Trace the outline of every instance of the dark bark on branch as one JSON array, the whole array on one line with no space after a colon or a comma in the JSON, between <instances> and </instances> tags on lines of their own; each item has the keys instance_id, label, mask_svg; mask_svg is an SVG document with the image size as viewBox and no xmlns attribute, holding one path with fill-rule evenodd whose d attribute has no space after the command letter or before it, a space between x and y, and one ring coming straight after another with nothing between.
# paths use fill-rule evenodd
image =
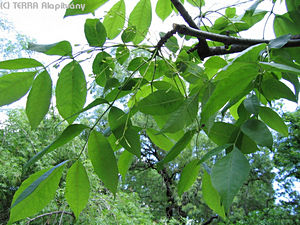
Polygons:
<instances>
[{"instance_id":1,"label":"dark bark on branch","mask_svg":"<svg viewBox=\"0 0 300 225\"><path fill-rule=\"evenodd\" d=\"M211 223L213 220L218 218L218 216L212 216L212 217L207 220L207 221L203 223L203 225L207 225Z\"/></svg>"},{"instance_id":2,"label":"dark bark on branch","mask_svg":"<svg viewBox=\"0 0 300 225\"><path fill-rule=\"evenodd\" d=\"M39 215L31 219L29 219L27 223L29 224L31 222L40 218L47 216L51 216L55 214L64 214L71 215L75 221L75 216L72 212L60 211L54 211L52 212L51 212Z\"/></svg>"},{"instance_id":3,"label":"dark bark on branch","mask_svg":"<svg viewBox=\"0 0 300 225\"><path fill-rule=\"evenodd\" d=\"M180 14L190 27L195 29L199 30L199 29L196 24L193 20L192 18L186 10L179 0L171 0L171 1L174 6L179 12ZM201 37L197 37L199 42L198 47L198 54L201 60L203 60L208 53L209 52L209 48L205 38Z\"/></svg>"}]
</instances>

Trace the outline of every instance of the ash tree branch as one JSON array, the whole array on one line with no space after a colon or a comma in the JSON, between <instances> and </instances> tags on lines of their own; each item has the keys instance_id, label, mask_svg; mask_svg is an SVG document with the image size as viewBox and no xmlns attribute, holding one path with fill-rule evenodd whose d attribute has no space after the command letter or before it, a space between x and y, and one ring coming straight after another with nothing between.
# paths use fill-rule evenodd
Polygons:
<instances>
[{"instance_id":1,"label":"ash tree branch","mask_svg":"<svg viewBox=\"0 0 300 225\"><path fill-rule=\"evenodd\" d=\"M199 29L196 24L193 20L192 18L186 10L179 0L171 0L172 3L177 10L190 27L194 29L199 30ZM201 60L202 60L206 57L204 56L209 53L209 48L205 38L201 37L197 37L199 42L197 46L199 51L198 50L198 54Z\"/></svg>"},{"instance_id":2,"label":"ash tree branch","mask_svg":"<svg viewBox=\"0 0 300 225\"><path fill-rule=\"evenodd\" d=\"M72 216L75 221L75 216L72 212L62 211L52 211L54 212L45 213L37 216L31 219L29 219L27 223L29 224L31 222L40 218L47 216L51 216L55 214L67 214Z\"/></svg>"}]
</instances>

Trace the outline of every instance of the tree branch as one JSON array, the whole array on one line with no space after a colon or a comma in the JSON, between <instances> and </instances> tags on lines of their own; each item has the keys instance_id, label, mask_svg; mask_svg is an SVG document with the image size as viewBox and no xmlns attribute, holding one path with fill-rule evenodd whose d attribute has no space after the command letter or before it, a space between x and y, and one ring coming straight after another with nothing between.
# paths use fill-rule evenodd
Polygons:
<instances>
[{"instance_id":1,"label":"tree branch","mask_svg":"<svg viewBox=\"0 0 300 225\"><path fill-rule=\"evenodd\" d=\"M195 29L199 30L199 29L196 24L193 20L192 18L186 10L179 0L171 0L171 1L174 6L179 12L180 14L190 27ZM206 57L204 56L209 53L209 48L205 38L201 37L197 37L199 42L199 46L198 50L202 50L197 52L201 60L202 60Z\"/></svg>"},{"instance_id":2,"label":"tree branch","mask_svg":"<svg viewBox=\"0 0 300 225\"><path fill-rule=\"evenodd\" d=\"M211 223L213 220L218 218L218 216L212 216L212 217L207 220L207 221L203 223L203 225L207 225Z\"/></svg>"},{"instance_id":3,"label":"tree branch","mask_svg":"<svg viewBox=\"0 0 300 225\"><path fill-rule=\"evenodd\" d=\"M60 211L54 211L52 212L51 212L39 215L31 219L29 219L27 223L29 224L31 222L40 218L47 216L51 216L55 214L67 214L72 216L75 221L75 217L73 213L72 212Z\"/></svg>"}]
</instances>

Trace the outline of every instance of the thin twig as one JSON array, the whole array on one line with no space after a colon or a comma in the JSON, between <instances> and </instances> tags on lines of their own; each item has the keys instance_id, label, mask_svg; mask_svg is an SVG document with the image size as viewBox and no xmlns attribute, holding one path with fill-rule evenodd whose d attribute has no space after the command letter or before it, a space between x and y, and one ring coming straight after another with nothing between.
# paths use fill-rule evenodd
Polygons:
<instances>
[{"instance_id":1,"label":"thin twig","mask_svg":"<svg viewBox=\"0 0 300 225\"><path fill-rule=\"evenodd\" d=\"M62 211L52 211L54 212L45 213L37 216L33 218L28 220L27 223L30 224L30 222L31 222L40 218L47 216L51 216L55 214L66 214L72 216L74 219L75 221L75 216L72 212Z\"/></svg>"}]
</instances>

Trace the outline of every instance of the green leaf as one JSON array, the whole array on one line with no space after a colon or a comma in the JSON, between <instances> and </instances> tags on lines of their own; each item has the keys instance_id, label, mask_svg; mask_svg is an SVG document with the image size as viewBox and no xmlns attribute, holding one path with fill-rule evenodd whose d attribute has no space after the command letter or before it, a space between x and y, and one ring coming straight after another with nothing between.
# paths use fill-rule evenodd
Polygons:
<instances>
[{"instance_id":1,"label":"green leaf","mask_svg":"<svg viewBox=\"0 0 300 225\"><path fill-rule=\"evenodd\" d=\"M67 41L63 41L56 43L47 45L43 45L31 43L29 43L28 49L34 51L43 53L47 55L54 55L67 56L71 56L72 58L72 48L71 44Z\"/></svg>"},{"instance_id":2,"label":"green leaf","mask_svg":"<svg viewBox=\"0 0 300 225\"><path fill-rule=\"evenodd\" d=\"M31 58L18 58L20 59L16 59L8 60L0 62L0 69L11 69L9 70L21 69L30 68L43 67L43 64L42 64L36 60Z\"/></svg>"},{"instance_id":3,"label":"green leaf","mask_svg":"<svg viewBox=\"0 0 300 225\"><path fill-rule=\"evenodd\" d=\"M28 96L26 106L26 113L30 123L32 129L35 129L40 123L47 113L49 109L50 104L52 95L52 81L50 76L47 71L44 71L38 75L34 81L31 89Z\"/></svg>"},{"instance_id":4,"label":"green leaf","mask_svg":"<svg viewBox=\"0 0 300 225\"><path fill-rule=\"evenodd\" d=\"M250 170L250 166L248 161L245 157L240 151L239 149L235 148L230 153L220 160L217 161L212 170L211 178L213 186L218 192L221 198L221 202L226 212L228 212L234 197L244 182L247 178Z\"/></svg>"},{"instance_id":5,"label":"green leaf","mask_svg":"<svg viewBox=\"0 0 300 225\"><path fill-rule=\"evenodd\" d=\"M103 51L99 53L98 53L95 58L92 66L93 72L96 76L96 78L95 79L97 84L103 87L105 86L107 79L108 79L112 76L115 65L113 61L113 59L111 55L104 51Z\"/></svg>"},{"instance_id":6,"label":"green leaf","mask_svg":"<svg viewBox=\"0 0 300 225\"><path fill-rule=\"evenodd\" d=\"M195 119L197 115L198 111L198 104L199 94L198 94L191 96L186 99L185 100L177 110L172 113L161 130L160 132L174 133L178 131L183 129L186 126L190 125Z\"/></svg>"},{"instance_id":7,"label":"green leaf","mask_svg":"<svg viewBox=\"0 0 300 225\"><path fill-rule=\"evenodd\" d=\"M247 154L253 153L257 151L259 151L259 149L256 144L255 142L242 132L241 132L238 137L235 144L236 146L242 153Z\"/></svg>"},{"instance_id":8,"label":"green leaf","mask_svg":"<svg viewBox=\"0 0 300 225\"><path fill-rule=\"evenodd\" d=\"M109 11L104 18L103 25L105 26L107 33L107 35L109 39L114 39L122 30L124 26L125 22L125 4L124 0L121 0L115 4Z\"/></svg>"},{"instance_id":9,"label":"green leaf","mask_svg":"<svg viewBox=\"0 0 300 225\"><path fill-rule=\"evenodd\" d=\"M18 100L24 96L28 91L32 84L36 72L21 72L17 73L13 73L0 76L0 106L7 105Z\"/></svg>"},{"instance_id":10,"label":"green leaf","mask_svg":"<svg viewBox=\"0 0 300 225\"><path fill-rule=\"evenodd\" d=\"M30 166L44 155L50 152L67 143L80 134L83 130L88 128L88 126L81 124L71 124L73 125L69 125L55 141L41 151L39 152L26 163L24 167L24 170Z\"/></svg>"},{"instance_id":11,"label":"green leaf","mask_svg":"<svg viewBox=\"0 0 300 225\"><path fill-rule=\"evenodd\" d=\"M160 148L165 151L169 151L173 146L174 144L166 135L162 133L163 134L157 134L160 132L150 128L149 127L146 131L146 132L148 136L154 144Z\"/></svg>"},{"instance_id":12,"label":"green leaf","mask_svg":"<svg viewBox=\"0 0 300 225\"><path fill-rule=\"evenodd\" d=\"M133 41L135 39L137 31L136 32L136 28L135 26L131 26L127 28L123 31L123 32L121 36L122 41L125 43L127 43Z\"/></svg>"},{"instance_id":13,"label":"green leaf","mask_svg":"<svg viewBox=\"0 0 300 225\"><path fill-rule=\"evenodd\" d=\"M279 37L283 35L289 35L287 34L295 35L299 34L299 21L294 21L290 18L288 13L287 13L283 15L276 15L274 21L273 26L274 32L276 35L276 37Z\"/></svg>"},{"instance_id":14,"label":"green leaf","mask_svg":"<svg viewBox=\"0 0 300 225\"><path fill-rule=\"evenodd\" d=\"M250 138L257 144L259 145L269 147L267 148L272 149L273 141L272 135L264 123L256 119L251 119L247 121L241 126L241 130Z\"/></svg>"},{"instance_id":15,"label":"green leaf","mask_svg":"<svg viewBox=\"0 0 300 225\"><path fill-rule=\"evenodd\" d=\"M236 14L236 8L232 8L228 7L227 9L226 7L225 14L228 18L233 18Z\"/></svg>"},{"instance_id":16,"label":"green leaf","mask_svg":"<svg viewBox=\"0 0 300 225\"><path fill-rule=\"evenodd\" d=\"M128 24L132 27L133 25L136 29L136 35L133 41L134 44L138 44L145 39L146 36L151 23L152 17L151 1L149 0L140 0L133 10L130 14Z\"/></svg>"},{"instance_id":17,"label":"green leaf","mask_svg":"<svg viewBox=\"0 0 300 225\"><path fill-rule=\"evenodd\" d=\"M116 53L116 58L119 64L120 63L122 65L123 65L125 61L129 58L130 54L130 52L126 46L124 45L125 46L121 46L117 48Z\"/></svg>"},{"instance_id":18,"label":"green leaf","mask_svg":"<svg viewBox=\"0 0 300 225\"><path fill-rule=\"evenodd\" d=\"M197 130L189 130L191 131L187 131L181 139L174 145L170 151L168 151L167 155L157 164L158 166L158 168L162 168L163 164L164 164L171 161L177 157L185 148L190 142L196 131Z\"/></svg>"},{"instance_id":19,"label":"green leaf","mask_svg":"<svg viewBox=\"0 0 300 225\"><path fill-rule=\"evenodd\" d=\"M215 88L206 103L203 107L201 115L201 123L205 125L211 116L212 116L226 104L226 102L243 92L248 86L256 77L258 73L259 68L256 63L260 51L264 49L266 45L264 43L259 45L253 46L245 50L228 65L223 68L218 74L216 78L219 82L217 83Z\"/></svg>"},{"instance_id":20,"label":"green leaf","mask_svg":"<svg viewBox=\"0 0 300 225\"><path fill-rule=\"evenodd\" d=\"M180 180L179 180L177 188L178 194L180 196L191 187L196 180L198 176L200 168L200 164L198 164L198 160L196 159L190 162L184 167L180 176Z\"/></svg>"},{"instance_id":21,"label":"green leaf","mask_svg":"<svg viewBox=\"0 0 300 225\"><path fill-rule=\"evenodd\" d=\"M294 73L283 73L282 76L283 74L282 78L289 81L289 82L293 84L295 93L296 100L298 101L298 100L300 85L298 77L298 75Z\"/></svg>"},{"instance_id":22,"label":"green leaf","mask_svg":"<svg viewBox=\"0 0 300 225\"><path fill-rule=\"evenodd\" d=\"M65 161L47 170L42 170L32 175L24 181L16 192L13 198L12 203L10 214L10 219L8 223L9 224L28 217L32 216L41 210L54 198L65 164L68 161Z\"/></svg>"},{"instance_id":23,"label":"green leaf","mask_svg":"<svg viewBox=\"0 0 300 225\"><path fill-rule=\"evenodd\" d=\"M289 33L288 35L284 35L270 41L269 43L269 47L272 49L277 49L281 48L291 39L291 35Z\"/></svg>"},{"instance_id":24,"label":"green leaf","mask_svg":"<svg viewBox=\"0 0 300 225\"><path fill-rule=\"evenodd\" d=\"M171 37L167 39L167 40L164 44L171 52L176 53L179 49L179 47L177 39L173 36L171 36ZM161 32L159 33L159 34L161 38L167 34L163 32Z\"/></svg>"},{"instance_id":25,"label":"green leaf","mask_svg":"<svg viewBox=\"0 0 300 225\"><path fill-rule=\"evenodd\" d=\"M75 61L72 61L63 68L59 75L57 83L55 92L56 98L57 108L61 116L68 121L70 125L77 117L69 117L81 110L85 104L87 92L85 76L81 67L79 63Z\"/></svg>"},{"instance_id":26,"label":"green leaf","mask_svg":"<svg viewBox=\"0 0 300 225\"><path fill-rule=\"evenodd\" d=\"M155 10L158 17L163 21L171 14L173 10L172 7L172 3L168 0L158 0L156 5L156 9Z\"/></svg>"},{"instance_id":27,"label":"green leaf","mask_svg":"<svg viewBox=\"0 0 300 225\"><path fill-rule=\"evenodd\" d=\"M275 130L286 136L288 136L288 128L281 117L274 111L270 108L266 107L260 107L259 117L270 127Z\"/></svg>"},{"instance_id":28,"label":"green leaf","mask_svg":"<svg viewBox=\"0 0 300 225\"><path fill-rule=\"evenodd\" d=\"M138 102L138 109L143 113L153 115L161 115L168 114L175 111L177 109L181 106L184 100L183 96L179 93L171 90L166 91L162 90L159 90L152 93L145 98Z\"/></svg>"},{"instance_id":29,"label":"green leaf","mask_svg":"<svg viewBox=\"0 0 300 225\"><path fill-rule=\"evenodd\" d=\"M92 13L102 5L108 1L109 0L74 0L68 4L71 6L66 10L64 17L84 14ZM73 8L72 6L73 4Z\"/></svg>"},{"instance_id":30,"label":"green leaf","mask_svg":"<svg viewBox=\"0 0 300 225\"><path fill-rule=\"evenodd\" d=\"M104 184L106 188L107 188L115 195L117 191L118 181L118 168L115 156L113 151L109 143L105 137L101 133L94 131L92 131L89 138L88 143L88 154L93 166L96 173L101 180Z\"/></svg>"},{"instance_id":31,"label":"green leaf","mask_svg":"<svg viewBox=\"0 0 300 225\"><path fill-rule=\"evenodd\" d=\"M256 115L259 113L260 105L259 101L256 95L253 95L249 96L249 97L245 99L243 103L246 110L250 113Z\"/></svg>"},{"instance_id":32,"label":"green leaf","mask_svg":"<svg viewBox=\"0 0 300 225\"><path fill-rule=\"evenodd\" d=\"M263 94L268 100L272 100L277 99L284 98L297 103L296 97L289 87L288 87L283 83L279 81L276 79L270 78L272 79L263 80L261 87L262 87Z\"/></svg>"},{"instance_id":33,"label":"green leaf","mask_svg":"<svg viewBox=\"0 0 300 225\"><path fill-rule=\"evenodd\" d=\"M87 19L85 23L84 28L85 36L88 42L91 47L102 47L106 40L106 30L104 26L100 21L99 19Z\"/></svg>"},{"instance_id":34,"label":"green leaf","mask_svg":"<svg viewBox=\"0 0 300 225\"><path fill-rule=\"evenodd\" d=\"M215 188L213 187L210 175L204 170L204 173L202 177L202 192L203 198L207 205L220 216L224 219L226 216L224 211L224 207L221 204L221 198L219 194Z\"/></svg>"},{"instance_id":35,"label":"green leaf","mask_svg":"<svg viewBox=\"0 0 300 225\"><path fill-rule=\"evenodd\" d=\"M277 63L260 62L259 63L262 67L264 69L268 71L272 71L277 72L275 71L283 72L287 72L299 74L300 72L300 70L296 68L286 65Z\"/></svg>"},{"instance_id":36,"label":"green leaf","mask_svg":"<svg viewBox=\"0 0 300 225\"><path fill-rule=\"evenodd\" d=\"M119 172L122 177L123 182L125 181L125 177L127 172L131 165L134 158L134 155L126 150L124 150L121 154L119 159L118 162L118 168Z\"/></svg>"},{"instance_id":37,"label":"green leaf","mask_svg":"<svg viewBox=\"0 0 300 225\"><path fill-rule=\"evenodd\" d=\"M237 136L239 128L234 125L229 123L219 122L215 122L209 131L208 136L212 141L219 145L223 145L229 143L234 143L235 140Z\"/></svg>"},{"instance_id":38,"label":"green leaf","mask_svg":"<svg viewBox=\"0 0 300 225\"><path fill-rule=\"evenodd\" d=\"M89 181L88 176L84 167L80 161L76 161L71 167L68 171L66 178L66 182L65 197L70 207L74 213L77 219L78 219L80 213L85 207L88 201L90 192L90 185Z\"/></svg>"},{"instance_id":39,"label":"green leaf","mask_svg":"<svg viewBox=\"0 0 300 225\"><path fill-rule=\"evenodd\" d=\"M206 75L207 73L208 79L211 79L219 70L220 69L227 65L227 62L222 58L218 56L213 56L209 58L204 64L205 70Z\"/></svg>"},{"instance_id":40,"label":"green leaf","mask_svg":"<svg viewBox=\"0 0 300 225\"><path fill-rule=\"evenodd\" d=\"M229 148L229 147L233 145L231 144L225 144L220 146L219 146L213 149L207 153L199 160L198 159L198 164L200 164L204 162L213 156L217 155L219 153L225 149Z\"/></svg>"}]
</instances>

